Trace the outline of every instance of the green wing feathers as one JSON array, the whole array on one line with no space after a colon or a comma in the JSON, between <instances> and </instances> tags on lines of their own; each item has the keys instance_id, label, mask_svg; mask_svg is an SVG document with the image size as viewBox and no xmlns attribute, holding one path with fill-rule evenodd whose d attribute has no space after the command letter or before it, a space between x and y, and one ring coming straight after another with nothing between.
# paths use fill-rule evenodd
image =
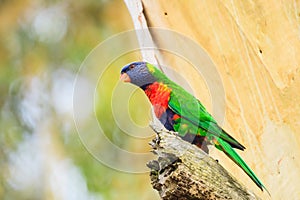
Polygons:
<instances>
[{"instance_id":1,"label":"green wing feathers","mask_svg":"<svg viewBox=\"0 0 300 200\"><path fill-rule=\"evenodd\" d=\"M172 87L172 90L169 102L169 108L179 115L184 119L192 123L195 127L203 129L204 131L221 138L225 141L229 143L233 147L242 150L246 148L236 140L221 128L210 114L206 110L199 100L181 88L177 88L178 87ZM198 134L198 131L193 132L190 134Z\"/></svg>"},{"instance_id":2,"label":"green wing feathers","mask_svg":"<svg viewBox=\"0 0 300 200\"><path fill-rule=\"evenodd\" d=\"M229 143L231 147L236 148L242 150L243 150L246 148L236 140L234 138L221 128L219 127L220 128L222 133L221 134L219 137L221 138L228 143Z\"/></svg>"}]
</instances>

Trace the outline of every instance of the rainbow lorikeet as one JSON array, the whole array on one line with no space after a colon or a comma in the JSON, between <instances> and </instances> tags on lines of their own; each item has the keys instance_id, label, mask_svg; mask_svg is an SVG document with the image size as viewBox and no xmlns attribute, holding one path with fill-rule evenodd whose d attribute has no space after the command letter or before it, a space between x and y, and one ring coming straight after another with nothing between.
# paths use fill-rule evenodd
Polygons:
<instances>
[{"instance_id":1,"label":"rainbow lorikeet","mask_svg":"<svg viewBox=\"0 0 300 200\"><path fill-rule=\"evenodd\" d=\"M261 190L266 189L262 183L250 168L235 151L234 148L241 150L246 148L220 127L215 120L206 110L199 100L185 90L180 86L172 81L164 74L152 64L145 62L134 62L122 67L120 79L125 82L129 82L143 89L150 101L153 107L156 116L167 130L178 132L183 139L189 141L208 152L207 144L212 144L218 149L222 151L240 167L245 171L245 172Z\"/></svg>"}]
</instances>

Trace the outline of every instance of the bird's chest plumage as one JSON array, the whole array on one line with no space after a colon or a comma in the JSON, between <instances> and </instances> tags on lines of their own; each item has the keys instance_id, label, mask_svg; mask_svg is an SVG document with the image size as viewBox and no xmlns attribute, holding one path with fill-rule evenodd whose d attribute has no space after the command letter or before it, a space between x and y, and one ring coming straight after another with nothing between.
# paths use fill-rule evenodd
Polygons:
<instances>
[{"instance_id":1,"label":"bird's chest plumage","mask_svg":"<svg viewBox=\"0 0 300 200\"><path fill-rule=\"evenodd\" d=\"M145 88L145 92L150 101L152 105L156 116L165 127L168 130L174 131L174 124L179 121L177 120L181 117L180 116L173 112L169 107L169 102L172 89L170 88L166 85L162 83L154 82L155 83L149 85Z\"/></svg>"},{"instance_id":2,"label":"bird's chest plumage","mask_svg":"<svg viewBox=\"0 0 300 200\"><path fill-rule=\"evenodd\" d=\"M172 90L166 85L162 83L155 82L149 85L145 88L145 92L151 103L154 109L155 114L158 119L160 119L164 113L165 113L168 108L168 104L170 99L170 95Z\"/></svg>"}]
</instances>

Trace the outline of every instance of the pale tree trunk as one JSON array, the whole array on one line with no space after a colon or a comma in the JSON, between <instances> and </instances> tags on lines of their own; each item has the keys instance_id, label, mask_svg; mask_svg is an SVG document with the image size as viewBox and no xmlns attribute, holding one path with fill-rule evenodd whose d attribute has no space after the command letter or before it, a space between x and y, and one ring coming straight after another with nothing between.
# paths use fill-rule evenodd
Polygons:
<instances>
[{"instance_id":1,"label":"pale tree trunk","mask_svg":"<svg viewBox=\"0 0 300 200\"><path fill-rule=\"evenodd\" d=\"M215 65L220 79L215 81L224 88L224 94L220 92L220 98L215 98L219 93L209 88L210 77L197 74L194 67L182 56L163 50L152 52L152 56L146 55L143 59L169 67L186 80L195 94L205 106L216 118L222 127L246 147L244 152L238 152L245 161L254 171L271 193L272 199L300 199L300 135L300 92L300 24L300 3L296 1L232 1L191 0L187 1L179 0L126 0L127 5L137 28L157 27L175 31L191 39L205 50ZM220 164L236 178L263 199L270 198L267 193L261 192L243 171L219 151L211 150L211 155L214 159L218 159ZM157 47L165 45L166 41L156 31L149 31L150 36ZM197 52L186 44L178 40L177 44L182 48L182 54L186 55L197 56ZM175 82L181 82L173 72L166 70L166 74L170 76ZM201 66L206 69L211 67L210 63L206 65ZM132 9L139 5L140 10ZM215 109L224 106L224 110ZM138 27L139 22L144 26Z\"/></svg>"}]
</instances>

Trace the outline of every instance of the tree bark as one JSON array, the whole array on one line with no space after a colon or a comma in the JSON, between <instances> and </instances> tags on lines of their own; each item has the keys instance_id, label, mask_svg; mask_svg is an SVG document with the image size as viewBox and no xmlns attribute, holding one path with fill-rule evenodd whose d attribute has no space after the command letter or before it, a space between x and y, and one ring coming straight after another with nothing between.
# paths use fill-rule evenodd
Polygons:
<instances>
[{"instance_id":1,"label":"tree bark","mask_svg":"<svg viewBox=\"0 0 300 200\"><path fill-rule=\"evenodd\" d=\"M178 55L164 49L171 50L173 49L163 48L158 52L153 52L153 56L143 56L143 60L158 63L162 66L168 66L172 71L165 70L166 74L177 83L184 85L181 76L188 82L186 89L191 88L195 95L215 118L220 125L248 149L239 153L271 193L273 199L299 199L300 193L300 158L300 139L299 135L300 125L299 121L300 115L300 63L300 51L299 28L299 15L300 5L299 1L285 1L279 4L272 1L235 1L228 0L218 1L205 0L201 1L191 0L187 1L177 0L168 1L156 0L124 0L126 1L136 29L150 30L154 27L177 32L193 40L206 51L216 67L218 73L211 73L207 76L195 72L195 65L205 72L213 68L208 64L198 65L185 62L189 57L183 55L193 56L202 61L195 49L187 43L174 41L183 51ZM235 165L221 152L215 151L210 154L219 160L222 165L249 188L257 193L263 199L271 199L266 193L261 193L256 186L246 174ZM166 39L153 31L149 33L157 48L169 44ZM210 81L225 88L223 94L213 88L208 86ZM219 74L222 80L217 83L212 75ZM179 76L173 76L174 70ZM141 47L146 43L141 42Z\"/></svg>"},{"instance_id":2,"label":"tree bark","mask_svg":"<svg viewBox=\"0 0 300 200\"><path fill-rule=\"evenodd\" d=\"M157 135L157 137L149 144L152 146L154 154L158 155L158 159L150 161L147 165L151 170L150 175L152 187L157 190L161 198L165 200L174 199L178 199L182 200L187 199L199 199L203 200L222 199L247 200L260 199L254 193L250 191L233 177L215 160L199 148L181 139L176 133L156 128L152 126Z\"/></svg>"}]
</instances>

